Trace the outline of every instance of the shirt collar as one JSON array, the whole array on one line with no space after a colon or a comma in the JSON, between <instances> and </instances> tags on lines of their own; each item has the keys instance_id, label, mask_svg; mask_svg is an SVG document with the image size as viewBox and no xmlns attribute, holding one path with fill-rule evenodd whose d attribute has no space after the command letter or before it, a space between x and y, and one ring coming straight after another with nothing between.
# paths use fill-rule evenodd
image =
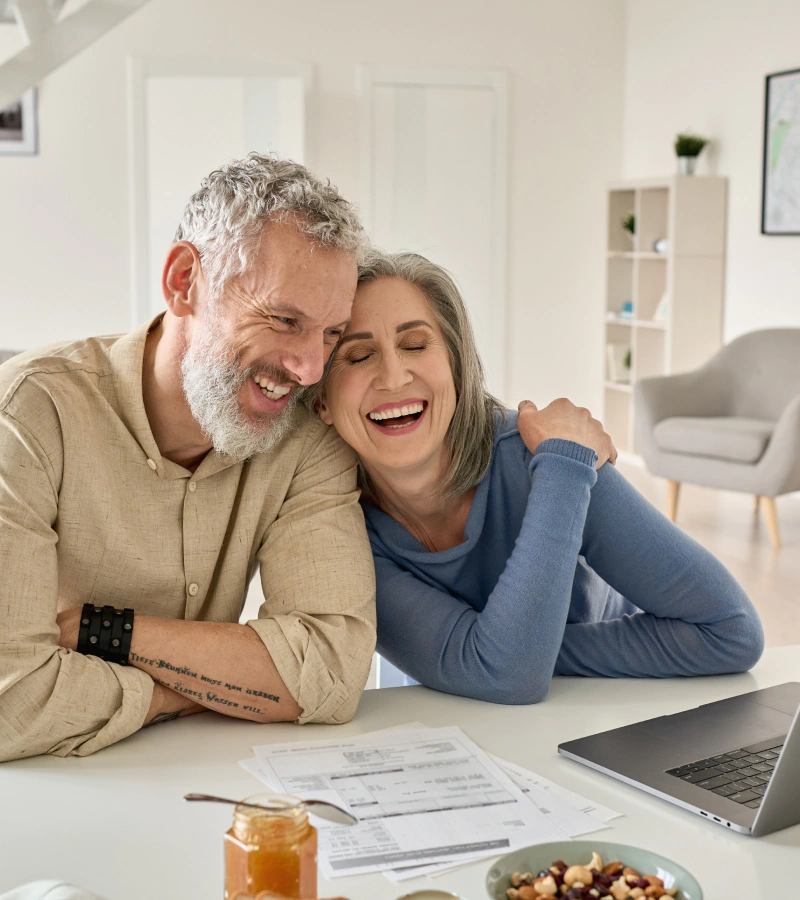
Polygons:
<instances>
[{"instance_id":1,"label":"shirt collar","mask_svg":"<svg viewBox=\"0 0 800 900\"><path fill-rule=\"evenodd\" d=\"M162 456L153 436L144 406L142 383L143 359L145 344L148 335L161 321L164 315L163 311L134 330L120 337L110 348L109 356L121 418L142 449L146 460L152 460L156 467L154 474L163 479L192 478L198 480L214 474L240 462L212 449L203 460L194 473Z\"/></svg>"}]
</instances>

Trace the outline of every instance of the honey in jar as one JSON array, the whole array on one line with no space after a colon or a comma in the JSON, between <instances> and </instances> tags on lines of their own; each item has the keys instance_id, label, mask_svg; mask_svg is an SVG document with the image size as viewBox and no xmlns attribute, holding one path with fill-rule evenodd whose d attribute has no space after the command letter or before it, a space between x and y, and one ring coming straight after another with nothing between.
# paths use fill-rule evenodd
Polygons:
<instances>
[{"instance_id":1,"label":"honey in jar","mask_svg":"<svg viewBox=\"0 0 800 900\"><path fill-rule=\"evenodd\" d=\"M236 805L232 827L225 835L225 900L234 900L239 895L256 895L265 891L296 900L314 900L317 896L317 832L308 819L308 814L298 799L289 795L261 794L245 799L250 803L269 805L271 810Z\"/></svg>"}]
</instances>

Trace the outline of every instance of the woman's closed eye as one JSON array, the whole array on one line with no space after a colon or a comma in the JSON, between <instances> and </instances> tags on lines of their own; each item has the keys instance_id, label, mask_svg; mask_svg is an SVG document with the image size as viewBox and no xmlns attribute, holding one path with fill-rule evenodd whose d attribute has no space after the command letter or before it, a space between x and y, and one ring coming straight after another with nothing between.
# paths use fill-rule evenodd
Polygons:
<instances>
[{"instance_id":1,"label":"woman's closed eye","mask_svg":"<svg viewBox=\"0 0 800 900\"><path fill-rule=\"evenodd\" d=\"M371 351L364 348L354 348L351 349L341 357L346 363L353 365L361 363L369 359L372 354Z\"/></svg>"}]
</instances>

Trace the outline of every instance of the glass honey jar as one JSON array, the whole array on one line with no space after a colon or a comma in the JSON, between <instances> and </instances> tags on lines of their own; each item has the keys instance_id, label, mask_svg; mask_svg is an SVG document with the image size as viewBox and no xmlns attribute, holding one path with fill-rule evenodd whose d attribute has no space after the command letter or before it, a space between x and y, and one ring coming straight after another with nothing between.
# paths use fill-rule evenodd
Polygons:
<instances>
[{"instance_id":1,"label":"glass honey jar","mask_svg":"<svg viewBox=\"0 0 800 900\"><path fill-rule=\"evenodd\" d=\"M242 806L235 806L232 828L224 836L225 858L225 900L235 900L239 896L255 896L265 891L295 900L317 900L317 832L308 819L308 813L296 797L274 794L261 794L245 799L249 803L268 805L273 808L266 810Z\"/></svg>"}]
</instances>

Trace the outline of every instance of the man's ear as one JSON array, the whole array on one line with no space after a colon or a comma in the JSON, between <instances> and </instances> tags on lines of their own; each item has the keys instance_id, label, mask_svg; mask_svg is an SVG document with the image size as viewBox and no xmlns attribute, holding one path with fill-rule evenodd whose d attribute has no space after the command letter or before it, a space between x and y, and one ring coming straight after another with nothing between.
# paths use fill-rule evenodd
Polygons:
<instances>
[{"instance_id":1,"label":"man's ear","mask_svg":"<svg viewBox=\"0 0 800 900\"><path fill-rule=\"evenodd\" d=\"M330 412L325 402L325 396L323 391L315 400L315 405L320 417L325 424L330 426L334 423Z\"/></svg>"},{"instance_id":2,"label":"man's ear","mask_svg":"<svg viewBox=\"0 0 800 900\"><path fill-rule=\"evenodd\" d=\"M196 312L197 300L197 288L203 280L199 254L195 246L187 241L179 241L169 248L164 264L162 275L162 292L168 308L176 317L183 317Z\"/></svg>"}]
</instances>

